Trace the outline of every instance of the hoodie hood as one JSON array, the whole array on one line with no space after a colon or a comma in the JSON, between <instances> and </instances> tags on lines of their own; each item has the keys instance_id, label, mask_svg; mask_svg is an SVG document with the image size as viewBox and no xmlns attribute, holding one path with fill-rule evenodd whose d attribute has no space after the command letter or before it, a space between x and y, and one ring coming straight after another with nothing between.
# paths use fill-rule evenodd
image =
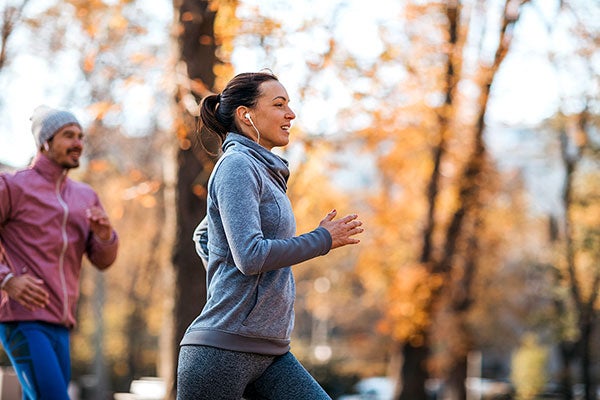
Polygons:
<instances>
[{"instance_id":1,"label":"hoodie hood","mask_svg":"<svg viewBox=\"0 0 600 400\"><path fill-rule=\"evenodd\" d=\"M238 151L248 155L266 167L268 172L285 193L287 189L287 181L290 175L289 170L288 161L275 154L248 138L240 134L233 132L229 132L222 147L223 151Z\"/></svg>"}]
</instances>

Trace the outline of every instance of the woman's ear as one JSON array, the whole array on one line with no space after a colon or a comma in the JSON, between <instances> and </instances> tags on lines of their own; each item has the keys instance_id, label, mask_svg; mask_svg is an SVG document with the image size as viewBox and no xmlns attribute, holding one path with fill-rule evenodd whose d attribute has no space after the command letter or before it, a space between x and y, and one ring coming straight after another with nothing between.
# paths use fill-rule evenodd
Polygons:
<instances>
[{"instance_id":1,"label":"woman's ear","mask_svg":"<svg viewBox=\"0 0 600 400\"><path fill-rule=\"evenodd\" d=\"M244 124L248 126L252 125L251 124L251 119L248 108L244 106L239 106L236 110L236 119L240 121Z\"/></svg>"}]
</instances>

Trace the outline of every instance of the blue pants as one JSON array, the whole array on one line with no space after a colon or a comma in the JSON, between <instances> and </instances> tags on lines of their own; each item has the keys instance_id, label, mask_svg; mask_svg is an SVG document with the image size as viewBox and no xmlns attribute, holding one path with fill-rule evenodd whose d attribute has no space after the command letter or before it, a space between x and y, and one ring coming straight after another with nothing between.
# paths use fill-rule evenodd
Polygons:
<instances>
[{"instance_id":1,"label":"blue pants","mask_svg":"<svg viewBox=\"0 0 600 400\"><path fill-rule=\"evenodd\" d=\"M177 384L177 400L237 400L241 399L264 400L331 400L328 395L290 352L280 356L271 356L231 351L205 346L193 346L187 345L181 347L179 358Z\"/></svg>"},{"instance_id":2,"label":"blue pants","mask_svg":"<svg viewBox=\"0 0 600 400\"><path fill-rule=\"evenodd\" d=\"M0 340L15 370L22 388L24 400L68 400L68 385L70 380L71 372L69 341L69 330L63 326L40 322L11 322L9 323L0 323Z\"/></svg>"}]
</instances>

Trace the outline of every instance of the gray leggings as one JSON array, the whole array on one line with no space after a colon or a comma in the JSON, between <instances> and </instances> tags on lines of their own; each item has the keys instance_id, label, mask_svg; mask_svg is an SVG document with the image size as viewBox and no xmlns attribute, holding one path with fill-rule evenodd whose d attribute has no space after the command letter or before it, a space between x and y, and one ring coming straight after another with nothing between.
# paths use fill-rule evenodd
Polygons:
<instances>
[{"instance_id":1,"label":"gray leggings","mask_svg":"<svg viewBox=\"0 0 600 400\"><path fill-rule=\"evenodd\" d=\"M181 346L179 357L177 377L177 400L237 400L241 399L280 400L332 400L314 379L290 352L280 356L270 356L225 350L206 346L188 346Z\"/></svg>"}]
</instances>

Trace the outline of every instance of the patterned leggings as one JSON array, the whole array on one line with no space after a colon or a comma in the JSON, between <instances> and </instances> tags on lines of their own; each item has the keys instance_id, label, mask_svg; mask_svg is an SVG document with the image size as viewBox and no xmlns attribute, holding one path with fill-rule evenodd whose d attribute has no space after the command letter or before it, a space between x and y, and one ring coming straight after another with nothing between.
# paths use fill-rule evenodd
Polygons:
<instances>
[{"instance_id":1,"label":"patterned leggings","mask_svg":"<svg viewBox=\"0 0 600 400\"><path fill-rule=\"evenodd\" d=\"M278 400L332 400L314 379L290 352L280 356L270 356L225 350L206 346L193 346L187 345L181 347L179 358L177 388L177 400L229 400L250 399L265 400L269 399Z\"/></svg>"},{"instance_id":2,"label":"patterned leggings","mask_svg":"<svg viewBox=\"0 0 600 400\"><path fill-rule=\"evenodd\" d=\"M0 341L15 370L22 388L24 400L50 399L55 400L69 400L68 387L71 371L69 343L69 332L67 328L57 325L40 322L13 322L9 323L0 323Z\"/></svg>"}]
</instances>

